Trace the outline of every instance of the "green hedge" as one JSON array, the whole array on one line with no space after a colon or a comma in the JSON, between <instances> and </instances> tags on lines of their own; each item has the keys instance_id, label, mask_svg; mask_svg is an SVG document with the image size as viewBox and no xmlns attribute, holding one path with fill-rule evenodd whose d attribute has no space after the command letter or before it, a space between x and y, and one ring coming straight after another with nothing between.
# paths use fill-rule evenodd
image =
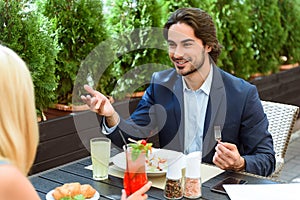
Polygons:
<instances>
[{"instance_id":1,"label":"green hedge","mask_svg":"<svg viewBox=\"0 0 300 200\"><path fill-rule=\"evenodd\" d=\"M31 73L35 87L36 107L40 111L49 106L55 101L56 97L55 89L57 88L57 80L54 74L56 69L55 62L56 57L59 50L56 35L56 31L53 27L53 23L36 10L36 6L33 4L11 0L0 1L0 42L17 52L24 60L27 64Z\"/></svg>"},{"instance_id":2,"label":"green hedge","mask_svg":"<svg viewBox=\"0 0 300 200\"><path fill-rule=\"evenodd\" d=\"M102 2L98 0L40 0L42 11L44 15L56 22L55 27L57 31L58 42L61 48L56 61L56 69L55 74L59 80L59 84L56 92L58 102L66 104L71 103L73 98L72 93L75 80L81 63L92 50L100 43L106 39L106 28L103 26L104 22L102 11Z\"/></svg>"},{"instance_id":3,"label":"green hedge","mask_svg":"<svg viewBox=\"0 0 300 200\"><path fill-rule=\"evenodd\" d=\"M300 33L298 29L300 22L298 15L300 10L300 0L246 0L242 1L230 0L113 0L107 0L105 6L101 0L47 0L25 1L0 0L1 24L1 42L15 50L28 64L32 73L36 90L37 106L41 109L49 106L51 102L70 103L72 99L77 98L84 90L72 95L75 79L78 83L78 87L85 83L89 83L102 92L108 95L113 95L118 99L122 99L127 93L144 89L149 82L152 71L160 70L171 66L163 40L158 35L154 37L155 27L162 28L170 13L181 7L198 7L208 12L213 18L217 27L218 38L224 48L217 65L236 76L246 79L258 72L265 74L276 72L281 64L300 62ZM89 66L81 74L77 74L82 65ZM85 59L92 54L92 60ZM286 57L285 61L281 60L282 56ZM152 48L160 45L162 48ZM38 3L38 10L34 3ZM98 45L102 47L97 49Z\"/></svg>"},{"instance_id":4,"label":"green hedge","mask_svg":"<svg viewBox=\"0 0 300 200\"><path fill-rule=\"evenodd\" d=\"M294 1L252 0L243 1L229 0L188 0L176 1L158 0L147 3L147 10L141 14L142 9L145 3L143 0L136 1L135 10L131 8L130 1L122 0L124 1L110 1L109 3L111 12L108 16L108 22L107 26L111 31L111 35L123 33L134 28L142 28L146 25L140 23L142 19L148 19L148 26L155 24L162 27L170 13L181 7L198 7L208 12L213 18L217 27L217 32L220 43L223 45L223 50L217 65L229 72L239 77L249 80L252 75L257 73L266 74L278 72L280 64L299 62L300 51L299 44L300 35L295 27L300 23L300 19L298 15L300 7L299 0ZM137 61L142 60L152 63L159 63L172 66L168 62L168 57L166 52L157 55L153 57L146 56L139 52L130 52L120 58L116 58L114 66L110 69L115 81L120 79L127 71L137 67L142 64ZM123 94L125 89L132 88L132 85L138 85L138 80L129 77L125 80L121 79L121 81L125 86L117 88L107 87L101 84L102 90L109 94L112 91L113 96ZM136 78L147 79L151 79L142 75ZM120 19L120 16L124 16L124 12L129 17ZM287 57L286 61L281 60L282 55ZM135 56L140 53L142 56ZM145 17L147 13L150 17ZM116 98L123 97L122 95Z\"/></svg>"}]
</instances>

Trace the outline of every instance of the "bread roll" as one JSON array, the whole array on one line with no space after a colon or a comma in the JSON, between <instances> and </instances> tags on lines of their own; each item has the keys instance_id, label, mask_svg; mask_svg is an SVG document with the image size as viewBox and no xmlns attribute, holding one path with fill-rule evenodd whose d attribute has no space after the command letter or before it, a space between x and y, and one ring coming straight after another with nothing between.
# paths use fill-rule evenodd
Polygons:
<instances>
[{"instance_id":1,"label":"bread roll","mask_svg":"<svg viewBox=\"0 0 300 200\"><path fill-rule=\"evenodd\" d=\"M82 194L85 198L89 198L93 197L96 192L96 191L93 187L88 184L81 185L80 183L76 182L72 183L67 183L59 187L55 188L54 193L53 191L52 195L55 200L59 200L64 197L72 197L72 198L77 195Z\"/></svg>"},{"instance_id":2,"label":"bread roll","mask_svg":"<svg viewBox=\"0 0 300 200\"><path fill-rule=\"evenodd\" d=\"M92 186L88 184L83 184L85 185L81 185L81 194L86 198L90 198L94 196L96 192L96 191Z\"/></svg>"}]
</instances>

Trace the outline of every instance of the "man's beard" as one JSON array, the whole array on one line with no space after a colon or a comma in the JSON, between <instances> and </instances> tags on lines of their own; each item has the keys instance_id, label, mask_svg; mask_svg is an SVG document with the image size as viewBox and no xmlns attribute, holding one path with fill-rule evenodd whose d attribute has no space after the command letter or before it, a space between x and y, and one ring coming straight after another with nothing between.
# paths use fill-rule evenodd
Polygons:
<instances>
[{"instance_id":1,"label":"man's beard","mask_svg":"<svg viewBox=\"0 0 300 200\"><path fill-rule=\"evenodd\" d=\"M191 70L183 74L182 75L182 76L186 76L194 73L201 69L204 64L205 60L205 54L204 50L200 53L202 53L202 59L200 63L195 68L192 64L192 66Z\"/></svg>"}]
</instances>

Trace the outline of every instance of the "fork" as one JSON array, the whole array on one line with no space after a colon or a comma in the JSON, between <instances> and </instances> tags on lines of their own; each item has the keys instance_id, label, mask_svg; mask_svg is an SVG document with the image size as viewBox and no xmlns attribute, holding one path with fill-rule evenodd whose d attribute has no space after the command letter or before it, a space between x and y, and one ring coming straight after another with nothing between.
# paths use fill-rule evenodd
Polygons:
<instances>
[{"instance_id":1,"label":"fork","mask_svg":"<svg viewBox=\"0 0 300 200\"><path fill-rule=\"evenodd\" d=\"M215 140L217 141L221 141L222 138L221 133L221 127L219 126L214 126L214 132Z\"/></svg>"}]
</instances>

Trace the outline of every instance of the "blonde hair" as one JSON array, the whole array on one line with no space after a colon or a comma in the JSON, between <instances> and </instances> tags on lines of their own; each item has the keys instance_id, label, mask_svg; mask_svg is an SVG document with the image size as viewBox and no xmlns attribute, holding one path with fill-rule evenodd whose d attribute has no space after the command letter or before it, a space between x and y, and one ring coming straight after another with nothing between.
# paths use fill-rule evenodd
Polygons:
<instances>
[{"instance_id":1,"label":"blonde hair","mask_svg":"<svg viewBox=\"0 0 300 200\"><path fill-rule=\"evenodd\" d=\"M0 157L8 160L18 168L25 175L27 175L34 161L39 140L38 125L35 107L34 88L30 73L25 63L15 52L8 48L0 45L0 102Z\"/></svg>"}]
</instances>

